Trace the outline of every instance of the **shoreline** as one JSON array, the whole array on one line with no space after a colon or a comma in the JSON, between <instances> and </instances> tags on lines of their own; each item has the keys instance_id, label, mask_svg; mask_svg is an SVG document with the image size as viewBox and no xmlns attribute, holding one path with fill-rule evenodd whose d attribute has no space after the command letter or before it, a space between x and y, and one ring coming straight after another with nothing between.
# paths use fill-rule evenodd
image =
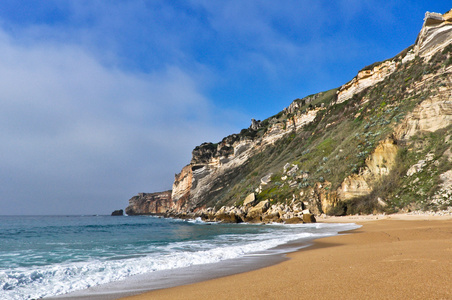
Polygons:
<instances>
[{"instance_id":1,"label":"shoreline","mask_svg":"<svg viewBox=\"0 0 452 300\"><path fill-rule=\"evenodd\" d=\"M359 227L353 224L342 224L324 223L320 228L324 228L324 233L317 233L312 236L308 233L312 229L315 233L319 226L314 224L307 224L311 229L307 229L307 236L299 238L266 250L249 253L241 257L224 260L215 263L194 265L188 267L156 271L134 276L118 281L108 283L88 288L57 296L47 297L44 299L63 299L67 300L78 299L88 299L98 300L117 299L124 297L141 294L149 291L169 288L206 281L215 278L220 278L236 274L244 273L274 265L289 259L286 254L313 246L315 238L339 235L346 231Z\"/></svg>"},{"instance_id":2,"label":"shoreline","mask_svg":"<svg viewBox=\"0 0 452 300\"><path fill-rule=\"evenodd\" d=\"M319 223L355 223L363 227L342 234L314 240L311 246L286 254L287 260L255 270L190 284L150 291L137 295L120 298L126 300L163 299L176 299L184 295L183 299L240 299L244 298L277 299L287 299L312 297L325 299L342 298L398 298L423 299L452 298L452 292L449 287L452 276L451 268L452 264L452 216L435 216L424 214L398 214L394 215L377 215L316 218Z\"/></svg>"}]
</instances>

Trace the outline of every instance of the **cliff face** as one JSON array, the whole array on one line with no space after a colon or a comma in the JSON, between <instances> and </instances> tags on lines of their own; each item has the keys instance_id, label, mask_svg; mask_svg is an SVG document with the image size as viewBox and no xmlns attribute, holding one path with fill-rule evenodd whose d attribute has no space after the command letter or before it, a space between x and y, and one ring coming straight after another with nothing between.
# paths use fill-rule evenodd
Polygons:
<instances>
[{"instance_id":1,"label":"cliff face","mask_svg":"<svg viewBox=\"0 0 452 300\"><path fill-rule=\"evenodd\" d=\"M424 23L420 33L417 39L414 49L415 54L421 57L429 59L436 53L443 50L447 46L449 45L452 37L452 10L442 15L438 13L433 13L427 12L424 19Z\"/></svg>"},{"instance_id":2,"label":"cliff face","mask_svg":"<svg viewBox=\"0 0 452 300\"><path fill-rule=\"evenodd\" d=\"M125 209L126 214L131 215L137 215L160 214L164 214L170 209L174 207L173 202L171 198L171 191L165 191L167 192L153 193L141 193L136 196L132 197L129 201L129 206Z\"/></svg>"},{"instance_id":3,"label":"cliff face","mask_svg":"<svg viewBox=\"0 0 452 300\"><path fill-rule=\"evenodd\" d=\"M191 162L176 175L171 195L141 194L130 200L130 211L144 213L163 213L176 214L192 212L211 220L220 216L229 220L288 220L292 218L303 219L302 213L335 214L416 209L441 209L452 207L451 194L452 151L449 142L452 131L452 11L445 14L426 13L423 25L415 44L393 58L364 68L351 81L336 89L295 100L283 111L263 121L252 120L250 127L227 137L217 144L205 143L193 149ZM243 205L245 197L255 196L254 203ZM260 217L255 217L256 211L260 211Z\"/></svg>"},{"instance_id":4,"label":"cliff face","mask_svg":"<svg viewBox=\"0 0 452 300\"><path fill-rule=\"evenodd\" d=\"M175 181L173 185L172 197L174 201L181 201L185 203L182 208L189 211L208 206L212 206L217 200L218 195L224 194L225 190L229 188L239 172L241 172L249 159L268 147L272 147L275 143L288 134L300 131L314 120L319 112L325 109L321 107L311 107L301 111L297 111L292 107L297 105L293 103L286 111L293 111L292 115L288 120L280 121L277 116L267 120L265 125L259 124L255 124L244 130L240 134L236 134L226 137L219 144L206 143L194 149L191 163L187 166L183 168L182 172L175 176ZM330 97L334 97L334 93L330 93Z\"/></svg>"},{"instance_id":5,"label":"cliff face","mask_svg":"<svg viewBox=\"0 0 452 300\"><path fill-rule=\"evenodd\" d=\"M414 46L407 49L406 53L403 53L402 56L369 66L358 72L357 76L340 88L338 92L337 104L341 103L349 99L354 95L370 87L383 80L394 72L400 63L398 58L402 60L401 63L405 63L412 60L417 56L424 58L427 62L434 54L444 50L449 45L452 38L452 11L449 12L442 15L437 13L432 13L428 12L425 14L424 23Z\"/></svg>"}]
</instances>

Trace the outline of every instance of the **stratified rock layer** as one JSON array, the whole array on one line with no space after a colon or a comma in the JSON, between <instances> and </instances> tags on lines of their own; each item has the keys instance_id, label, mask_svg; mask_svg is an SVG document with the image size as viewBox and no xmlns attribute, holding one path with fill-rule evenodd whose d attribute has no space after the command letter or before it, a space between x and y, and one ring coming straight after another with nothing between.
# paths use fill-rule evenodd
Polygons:
<instances>
[{"instance_id":1,"label":"stratified rock layer","mask_svg":"<svg viewBox=\"0 0 452 300\"><path fill-rule=\"evenodd\" d=\"M142 215L159 214L163 214L174 207L174 204L171 198L171 191L164 191L166 192L154 193L141 193L136 196L132 197L129 201L129 205L125 211L127 215Z\"/></svg>"}]
</instances>

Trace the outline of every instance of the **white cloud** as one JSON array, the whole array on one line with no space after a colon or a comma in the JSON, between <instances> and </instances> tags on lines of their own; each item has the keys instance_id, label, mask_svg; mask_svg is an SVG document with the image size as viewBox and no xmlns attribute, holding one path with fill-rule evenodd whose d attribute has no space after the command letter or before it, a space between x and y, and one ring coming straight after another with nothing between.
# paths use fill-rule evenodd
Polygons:
<instances>
[{"instance_id":1,"label":"white cloud","mask_svg":"<svg viewBox=\"0 0 452 300\"><path fill-rule=\"evenodd\" d=\"M104 66L88 52L77 46L59 43L21 44L4 32L0 32L0 154L0 179L2 183L0 211L10 211L14 213L89 213L89 209L97 212L125 206L127 198L138 192L149 192L171 187L174 174L189 161L191 150L197 143L217 137L227 131L218 120L213 119L214 108L202 93L195 77L173 65L149 74L128 72Z\"/></svg>"}]
</instances>

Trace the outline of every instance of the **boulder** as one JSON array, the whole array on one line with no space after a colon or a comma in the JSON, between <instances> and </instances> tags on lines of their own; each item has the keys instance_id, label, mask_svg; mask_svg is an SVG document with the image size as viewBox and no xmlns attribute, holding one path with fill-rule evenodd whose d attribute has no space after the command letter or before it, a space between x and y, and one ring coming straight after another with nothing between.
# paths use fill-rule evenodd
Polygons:
<instances>
[{"instance_id":1,"label":"boulder","mask_svg":"<svg viewBox=\"0 0 452 300\"><path fill-rule=\"evenodd\" d=\"M252 193L248 195L245 199L243 203L243 206L249 206L247 205L254 206L257 202L257 200L254 193Z\"/></svg>"},{"instance_id":2,"label":"boulder","mask_svg":"<svg viewBox=\"0 0 452 300\"><path fill-rule=\"evenodd\" d=\"M116 210L111 213L111 216L123 216L124 214L124 212L121 208L120 210Z\"/></svg>"},{"instance_id":3,"label":"boulder","mask_svg":"<svg viewBox=\"0 0 452 300\"><path fill-rule=\"evenodd\" d=\"M267 223L281 223L282 221L279 216L279 213L277 212L273 212L275 213L264 214L262 217L262 222Z\"/></svg>"},{"instance_id":4,"label":"boulder","mask_svg":"<svg viewBox=\"0 0 452 300\"><path fill-rule=\"evenodd\" d=\"M202 221L208 221L206 222L213 221L214 221L215 217L215 214L205 211L207 212L202 212L200 215Z\"/></svg>"},{"instance_id":5,"label":"boulder","mask_svg":"<svg viewBox=\"0 0 452 300\"><path fill-rule=\"evenodd\" d=\"M316 221L315 216L312 214L303 214L303 223L315 223Z\"/></svg>"},{"instance_id":6,"label":"boulder","mask_svg":"<svg viewBox=\"0 0 452 300\"><path fill-rule=\"evenodd\" d=\"M215 216L215 220L224 223L240 223L242 222L242 218L241 218L237 215L235 213L231 212L232 213L224 213L216 214Z\"/></svg>"},{"instance_id":7,"label":"boulder","mask_svg":"<svg viewBox=\"0 0 452 300\"><path fill-rule=\"evenodd\" d=\"M256 206L249 208L247 213L244 219L247 222L254 223L261 222L262 220L263 214L267 211L270 206L270 204L269 200L265 200L258 203Z\"/></svg>"},{"instance_id":8,"label":"boulder","mask_svg":"<svg viewBox=\"0 0 452 300\"><path fill-rule=\"evenodd\" d=\"M284 223L287 224L295 224L304 223L303 219L302 219L298 217L294 217L289 219L284 220Z\"/></svg>"},{"instance_id":9,"label":"boulder","mask_svg":"<svg viewBox=\"0 0 452 300\"><path fill-rule=\"evenodd\" d=\"M265 176L266 177L261 178L261 185L267 185L270 181L271 183L271 176L274 174L272 173L269 174Z\"/></svg>"}]
</instances>

